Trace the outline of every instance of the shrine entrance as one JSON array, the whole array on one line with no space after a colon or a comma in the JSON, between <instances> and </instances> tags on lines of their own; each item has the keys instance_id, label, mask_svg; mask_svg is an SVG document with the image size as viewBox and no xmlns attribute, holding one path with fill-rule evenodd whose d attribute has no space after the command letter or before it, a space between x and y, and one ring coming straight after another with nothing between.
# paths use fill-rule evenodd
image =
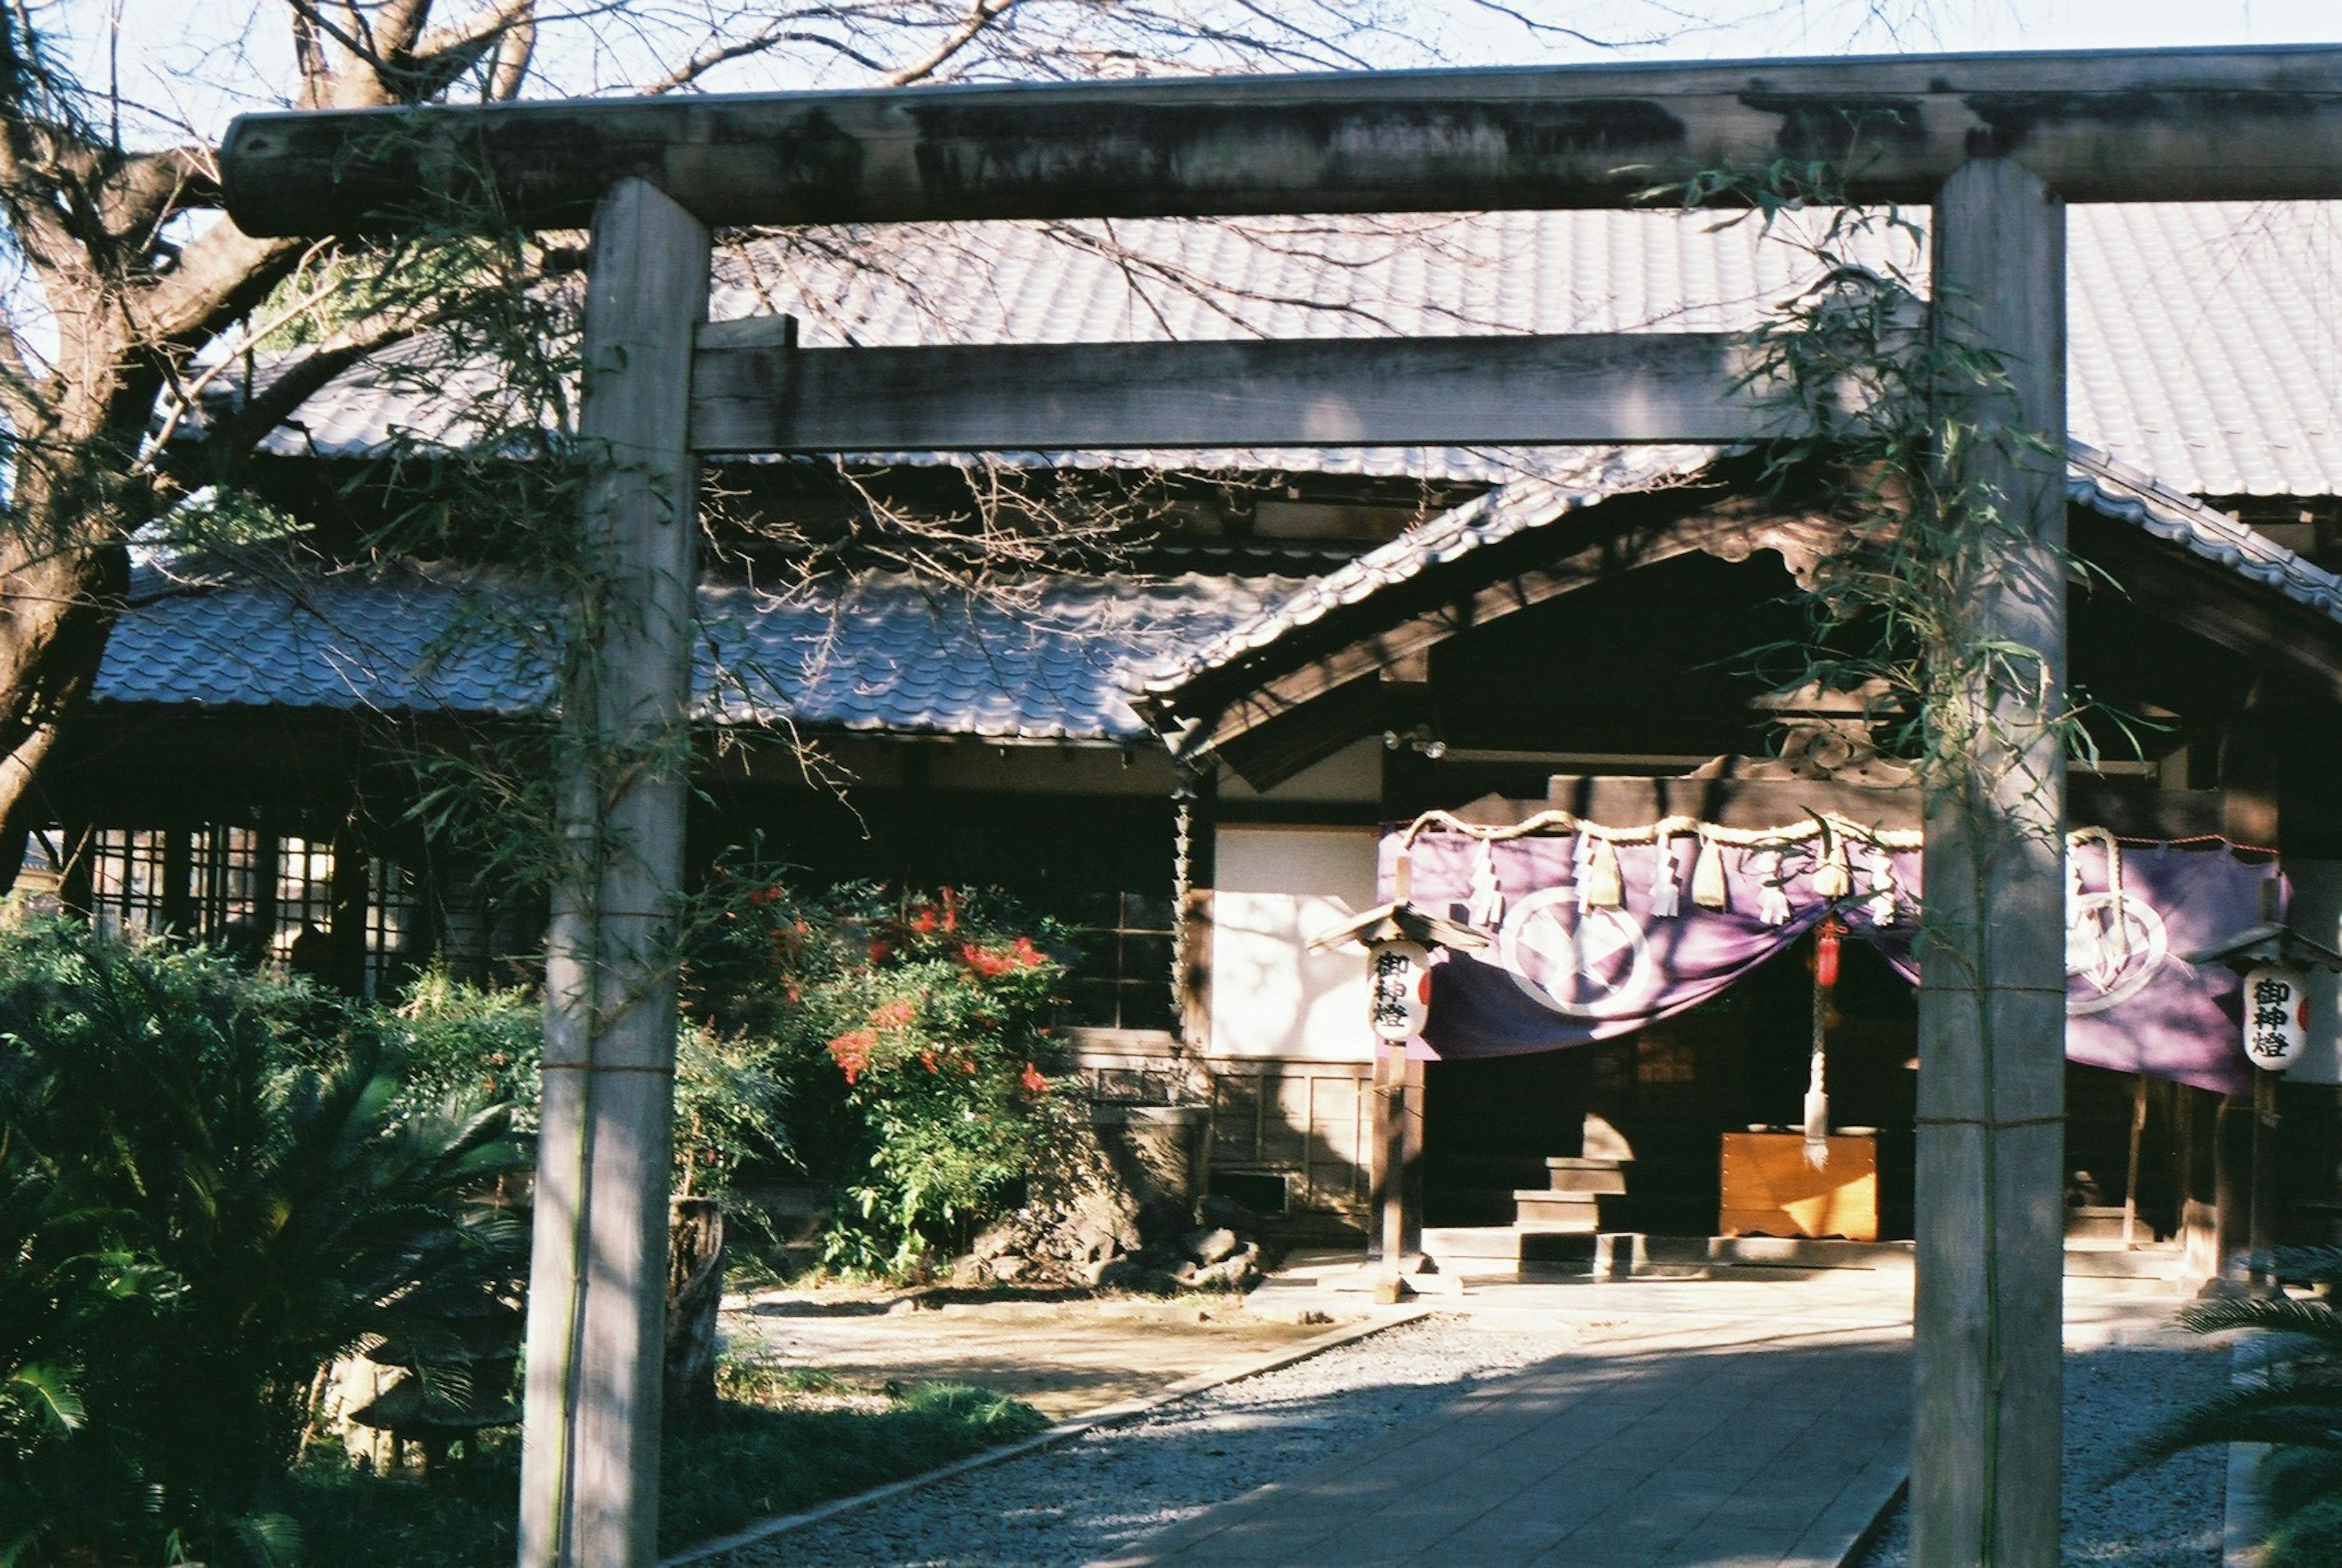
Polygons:
<instances>
[{"instance_id":1,"label":"shrine entrance","mask_svg":"<svg viewBox=\"0 0 2342 1568\"><path fill-rule=\"evenodd\" d=\"M1426 1226L1437 1229L1536 1223L1676 1237L1728 1234L1722 1214L1722 1154L1727 1136L1799 1134L1808 1074L1814 943L1810 935L1709 1001L1624 1038L1541 1053L1426 1064ZM1861 1240L1909 1240L1913 1215L1912 1124L1917 1064L1916 999L1909 984L1861 943L1844 944L1827 1016L1827 1063L1834 1134L1874 1143L1876 1183ZM1522 1196L1553 1189L1555 1159L1623 1159L1617 1191L1586 1193L1590 1202L1556 1203Z\"/></svg>"}]
</instances>

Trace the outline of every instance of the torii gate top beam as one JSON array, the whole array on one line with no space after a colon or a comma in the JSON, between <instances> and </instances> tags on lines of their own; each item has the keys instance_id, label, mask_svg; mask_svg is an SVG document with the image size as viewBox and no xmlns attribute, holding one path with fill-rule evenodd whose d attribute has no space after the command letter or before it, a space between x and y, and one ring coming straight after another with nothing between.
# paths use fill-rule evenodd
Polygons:
<instances>
[{"instance_id":1,"label":"torii gate top beam","mask_svg":"<svg viewBox=\"0 0 2342 1568\"><path fill-rule=\"evenodd\" d=\"M222 158L229 214L254 235L313 235L358 228L480 169L517 218L546 226L580 225L614 180L639 175L712 225L1594 207L1619 205L1639 189L1698 169L1787 158L1837 165L1853 199L1922 203L1972 156L2011 157L2070 202L2342 198L2342 45L1999 54L1242 77L551 102L467 108L245 115L230 128Z\"/></svg>"}]
</instances>

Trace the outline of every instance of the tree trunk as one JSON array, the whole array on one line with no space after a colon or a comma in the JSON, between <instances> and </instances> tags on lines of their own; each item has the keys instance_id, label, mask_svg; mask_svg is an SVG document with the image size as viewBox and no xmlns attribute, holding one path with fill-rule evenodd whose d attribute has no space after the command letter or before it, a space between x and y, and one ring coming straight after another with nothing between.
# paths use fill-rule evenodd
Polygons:
<instances>
[{"instance_id":1,"label":"tree trunk","mask_svg":"<svg viewBox=\"0 0 2342 1568\"><path fill-rule=\"evenodd\" d=\"M119 542L88 545L45 543L36 532L0 541L0 895L12 888L21 866L23 834L57 814L37 785L40 768L55 746L61 719L92 687L128 579L128 552Z\"/></svg>"},{"instance_id":2,"label":"tree trunk","mask_svg":"<svg viewBox=\"0 0 2342 1568\"><path fill-rule=\"evenodd\" d=\"M718 1351L725 1227L720 1203L709 1198L679 1198L673 1202L670 1222L664 1357L664 1413L668 1423L700 1426L713 1421L717 1404L716 1369Z\"/></svg>"}]
</instances>

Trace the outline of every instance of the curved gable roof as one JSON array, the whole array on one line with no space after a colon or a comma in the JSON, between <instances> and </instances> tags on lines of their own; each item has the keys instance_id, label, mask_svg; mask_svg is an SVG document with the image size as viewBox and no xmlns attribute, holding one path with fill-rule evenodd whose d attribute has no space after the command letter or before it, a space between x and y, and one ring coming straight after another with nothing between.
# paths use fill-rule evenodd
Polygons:
<instances>
[{"instance_id":1,"label":"curved gable roof","mask_svg":"<svg viewBox=\"0 0 2342 1568\"><path fill-rule=\"evenodd\" d=\"M1185 732L1181 745L1193 751L1226 737L1208 734L1236 692L1276 681L1306 664L1326 659L1331 644L1365 643L1422 611L1415 588L1431 574L1541 532L1597 504L1681 485L1729 484L1714 473L1719 454L1703 448L1642 449L1646 463L1588 474L1609 488L1558 486L1542 479L1516 481L1421 524L1323 577L1312 580L1253 617L1194 648L1183 660L1133 688L1142 705L1165 733ZM2185 551L2342 627L2342 578L2230 517L2091 447L2076 443L2069 449L2067 492L2070 502ZM1546 590L1514 585L1498 612L1532 604ZM1341 664L1344 678L1377 660L1369 656ZM1275 704L1262 707L1240 729L1275 715ZM1507 551L1505 572L1518 569L1517 551Z\"/></svg>"}]
</instances>

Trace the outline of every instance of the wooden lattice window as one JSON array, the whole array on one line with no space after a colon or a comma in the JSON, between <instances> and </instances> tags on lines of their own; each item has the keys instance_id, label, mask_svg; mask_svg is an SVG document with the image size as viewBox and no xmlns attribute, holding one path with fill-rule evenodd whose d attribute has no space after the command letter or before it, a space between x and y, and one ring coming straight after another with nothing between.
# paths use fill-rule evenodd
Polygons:
<instances>
[{"instance_id":1,"label":"wooden lattice window","mask_svg":"<svg viewBox=\"0 0 2342 1568\"><path fill-rule=\"evenodd\" d=\"M96 929L108 935L158 934L165 928L169 862L167 836L161 829L105 829L94 834L90 845L90 915Z\"/></svg>"},{"instance_id":2,"label":"wooden lattice window","mask_svg":"<svg viewBox=\"0 0 2342 1568\"><path fill-rule=\"evenodd\" d=\"M1173 907L1168 893L1123 891L1093 894L1080 903L1076 913L1078 949L1068 982L1068 1023L1084 1027L1167 1031L1174 1027L1172 1003Z\"/></svg>"}]
</instances>

